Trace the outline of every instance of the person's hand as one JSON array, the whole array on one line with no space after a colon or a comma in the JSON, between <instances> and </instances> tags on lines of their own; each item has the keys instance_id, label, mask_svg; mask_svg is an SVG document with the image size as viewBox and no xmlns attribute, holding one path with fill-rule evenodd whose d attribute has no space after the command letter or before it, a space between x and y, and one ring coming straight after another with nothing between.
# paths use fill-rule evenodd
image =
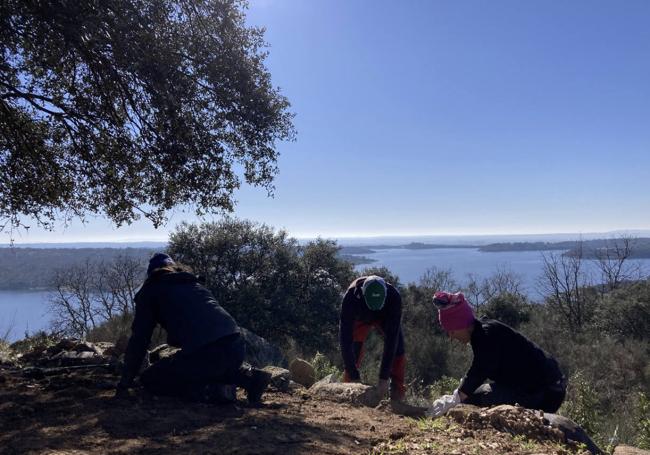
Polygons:
<instances>
[{"instance_id":1,"label":"person's hand","mask_svg":"<svg viewBox=\"0 0 650 455\"><path fill-rule=\"evenodd\" d=\"M433 402L432 406L424 413L429 417L437 418L441 416L447 412L447 411L460 403L460 398L458 390L455 390L452 395L444 395Z\"/></svg>"},{"instance_id":2,"label":"person's hand","mask_svg":"<svg viewBox=\"0 0 650 455\"><path fill-rule=\"evenodd\" d=\"M382 399L388 394L389 388L389 383L387 379L379 379L379 380L376 387L377 393L380 399Z\"/></svg>"}]
</instances>

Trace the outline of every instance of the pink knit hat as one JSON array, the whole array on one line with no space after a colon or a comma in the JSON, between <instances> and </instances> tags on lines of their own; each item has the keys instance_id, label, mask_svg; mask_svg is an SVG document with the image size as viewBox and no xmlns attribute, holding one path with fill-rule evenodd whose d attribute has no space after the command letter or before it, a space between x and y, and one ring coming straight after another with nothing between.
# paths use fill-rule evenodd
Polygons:
<instances>
[{"instance_id":1,"label":"pink knit hat","mask_svg":"<svg viewBox=\"0 0 650 455\"><path fill-rule=\"evenodd\" d=\"M441 325L445 331L459 330L467 328L471 326L475 319L473 311L471 307L465 298L463 292L451 293L439 291L434 294L434 302L439 309L439 320Z\"/></svg>"}]
</instances>

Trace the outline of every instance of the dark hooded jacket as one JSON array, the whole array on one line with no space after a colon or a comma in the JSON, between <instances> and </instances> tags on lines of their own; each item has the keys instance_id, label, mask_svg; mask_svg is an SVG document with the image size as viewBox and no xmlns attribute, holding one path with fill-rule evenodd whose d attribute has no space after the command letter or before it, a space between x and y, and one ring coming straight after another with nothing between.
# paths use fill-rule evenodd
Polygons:
<instances>
[{"instance_id":1,"label":"dark hooded jacket","mask_svg":"<svg viewBox=\"0 0 650 455\"><path fill-rule=\"evenodd\" d=\"M399 341L402 337L401 330L402 304L401 296L394 286L386 282L387 292L385 304L381 310L375 311L369 309L365 302L362 291L362 285L367 277L361 277L352 282L344 296L341 309L339 335L340 347L346 370L352 379L359 379L359 373L356 367L353 346L353 337L354 325L357 321L369 324L378 322L384 334L384 347L380 369L380 379L389 379L392 364L396 354L400 355L404 352L397 353Z\"/></svg>"},{"instance_id":2,"label":"dark hooded jacket","mask_svg":"<svg viewBox=\"0 0 650 455\"><path fill-rule=\"evenodd\" d=\"M160 324L166 331L168 336L167 343L182 349L184 353L190 353L222 338L240 332L236 322L216 301L211 292L201 284L196 276L187 272L172 272L160 269L149 277L135 296L136 307L131 336L125 355L125 368L122 382L129 383L137 374L151 339L152 333L156 325Z\"/></svg>"}]
</instances>

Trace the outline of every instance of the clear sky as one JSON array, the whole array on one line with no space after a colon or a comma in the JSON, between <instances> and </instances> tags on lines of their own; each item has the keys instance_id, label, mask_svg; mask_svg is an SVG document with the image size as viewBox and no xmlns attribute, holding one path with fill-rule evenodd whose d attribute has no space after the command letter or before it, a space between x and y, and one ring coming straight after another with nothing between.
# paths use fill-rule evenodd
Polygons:
<instances>
[{"instance_id":1,"label":"clear sky","mask_svg":"<svg viewBox=\"0 0 650 455\"><path fill-rule=\"evenodd\" d=\"M282 227L297 236L330 236L581 232L650 228L650 1L547 1L461 1L251 0L248 22L266 27L270 53L267 63L275 82L292 103L298 135L297 142L279 144L280 156L275 198L269 199L261 189L243 188L237 195L239 204L234 215ZM196 219L178 211L167 226L155 231L148 222L117 230L100 219L48 234L34 229L16 236L17 242L101 240L164 239L178 221Z\"/></svg>"}]
</instances>

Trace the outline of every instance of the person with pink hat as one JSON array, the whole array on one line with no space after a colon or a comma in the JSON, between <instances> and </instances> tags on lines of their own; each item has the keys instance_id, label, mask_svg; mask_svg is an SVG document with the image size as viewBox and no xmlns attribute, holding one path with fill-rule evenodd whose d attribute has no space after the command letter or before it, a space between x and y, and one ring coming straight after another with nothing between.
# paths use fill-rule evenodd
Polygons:
<instances>
[{"instance_id":1,"label":"person with pink hat","mask_svg":"<svg viewBox=\"0 0 650 455\"><path fill-rule=\"evenodd\" d=\"M427 413L431 416L441 415L460 402L482 406L491 406L501 404L518 404L527 408L544 410L551 413L556 412L564 400L566 391L566 382L556 360L544 352L541 348L517 331L499 321L485 318L476 319L472 308L462 292L452 293L439 291L434 294L433 301L438 310L439 322L450 338L465 344L470 344L474 355L471 367L461 381L459 388L451 395L446 395L435 401Z\"/></svg>"}]
</instances>

